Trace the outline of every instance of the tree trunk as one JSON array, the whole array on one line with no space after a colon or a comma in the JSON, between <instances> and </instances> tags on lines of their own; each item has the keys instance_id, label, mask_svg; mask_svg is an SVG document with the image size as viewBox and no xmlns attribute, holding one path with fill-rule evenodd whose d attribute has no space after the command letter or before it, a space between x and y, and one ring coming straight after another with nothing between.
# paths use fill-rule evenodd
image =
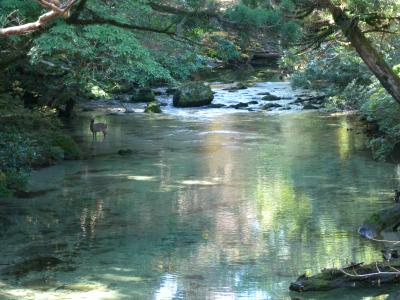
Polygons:
<instances>
[{"instance_id":1,"label":"tree trunk","mask_svg":"<svg viewBox=\"0 0 400 300\"><path fill-rule=\"evenodd\" d=\"M395 100L400 104L400 77L396 75L392 69L368 40L362 32L356 21L348 16L340 7L336 6L329 0L318 0L321 7L327 8L333 16L335 23L342 31L363 60L369 68L378 79L382 85Z\"/></svg>"}]
</instances>

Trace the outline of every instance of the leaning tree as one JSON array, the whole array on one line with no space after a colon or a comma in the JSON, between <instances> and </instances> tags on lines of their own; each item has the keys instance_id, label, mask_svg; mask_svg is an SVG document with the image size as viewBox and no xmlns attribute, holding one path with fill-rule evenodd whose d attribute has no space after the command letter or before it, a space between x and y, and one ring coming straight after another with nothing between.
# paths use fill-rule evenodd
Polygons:
<instances>
[{"instance_id":1,"label":"leaning tree","mask_svg":"<svg viewBox=\"0 0 400 300\"><path fill-rule=\"evenodd\" d=\"M391 66L386 62L379 50L379 46L373 40L374 35L379 34L383 35L400 33L400 1L396 0L372 1L349 0L347 1L323 0L291 0L286 1L281 1L280 6L287 18L296 19L302 23L305 34L302 43L309 48L317 48L323 43L330 39L338 39L344 36L347 42L351 45L387 91L400 104L400 78L393 70Z\"/></svg>"}]
</instances>

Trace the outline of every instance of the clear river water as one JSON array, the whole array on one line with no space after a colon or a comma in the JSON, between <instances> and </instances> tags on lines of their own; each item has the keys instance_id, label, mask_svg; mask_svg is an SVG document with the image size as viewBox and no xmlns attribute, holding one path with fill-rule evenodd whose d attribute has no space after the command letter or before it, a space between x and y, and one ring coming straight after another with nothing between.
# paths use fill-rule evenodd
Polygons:
<instances>
[{"instance_id":1,"label":"clear river water","mask_svg":"<svg viewBox=\"0 0 400 300\"><path fill-rule=\"evenodd\" d=\"M67 162L34 172L29 183L32 190L47 191L28 199L3 199L0 204L0 299L219 299L399 299L400 293L395 287L382 287L378 289L343 289L330 292L296 294L288 290L289 284L303 273L312 274L324 268L339 267L354 262L380 260L380 245L358 237L357 228L371 213L387 206L392 200L393 189L399 186L398 165L373 161L365 147L365 137L357 130L347 130L357 126L354 116L305 111L253 112L231 109L175 109L167 107L162 115L134 114L100 116L97 120L106 120L109 130L107 137L93 142L89 128L89 118L82 118L74 122L74 135L81 144L91 151L88 160ZM251 90L228 94L219 87L215 87L217 101L241 101ZM276 88L292 94L289 85L282 83L264 83L258 85L258 90L272 91ZM125 147L133 150L132 155L121 156L116 153Z\"/></svg>"}]
</instances>

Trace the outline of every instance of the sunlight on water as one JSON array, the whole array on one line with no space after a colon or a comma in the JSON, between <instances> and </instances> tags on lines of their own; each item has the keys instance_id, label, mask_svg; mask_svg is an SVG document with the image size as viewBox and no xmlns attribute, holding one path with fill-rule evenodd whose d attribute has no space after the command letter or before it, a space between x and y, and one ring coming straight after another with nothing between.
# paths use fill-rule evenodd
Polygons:
<instances>
[{"instance_id":1,"label":"sunlight on water","mask_svg":"<svg viewBox=\"0 0 400 300\"><path fill-rule=\"evenodd\" d=\"M0 263L0 298L47 299L288 299L337 299L386 299L386 295L396 296L396 291L390 289L338 291L301 295L288 293L288 285L303 273L314 273L324 268L341 266L352 262L380 260L380 246L361 239L356 233L357 226L370 214L390 203L392 190L399 185L399 166L372 161L364 148L364 136L345 129L353 123L351 116L308 113L269 115L262 113L232 113L224 115L208 113L207 118L155 117L139 114L127 116L108 116L104 118L110 128L106 139L92 142L87 119L76 125L76 136L93 156L86 161L70 162L35 172L30 184L33 190L50 190L44 196L28 199L6 199L0 205L0 242L2 249ZM118 149L133 149L133 155L118 156ZM184 110L186 115L195 114L197 110Z\"/></svg>"}]
</instances>

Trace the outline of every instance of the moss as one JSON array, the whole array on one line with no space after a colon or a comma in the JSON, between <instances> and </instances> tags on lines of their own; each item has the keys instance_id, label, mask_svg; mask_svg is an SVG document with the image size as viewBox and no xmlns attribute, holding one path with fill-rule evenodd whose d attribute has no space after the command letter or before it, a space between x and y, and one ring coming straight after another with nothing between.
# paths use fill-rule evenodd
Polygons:
<instances>
[{"instance_id":1,"label":"moss","mask_svg":"<svg viewBox=\"0 0 400 300\"><path fill-rule=\"evenodd\" d=\"M214 97L211 88L207 86L200 82L190 82L183 85L175 92L173 100L173 105L176 107L196 107L200 106L209 105L212 101Z\"/></svg>"},{"instance_id":2,"label":"moss","mask_svg":"<svg viewBox=\"0 0 400 300\"><path fill-rule=\"evenodd\" d=\"M156 102L150 102L147 106L144 111L146 113L160 113L162 112L160 107L158 103Z\"/></svg>"}]
</instances>

